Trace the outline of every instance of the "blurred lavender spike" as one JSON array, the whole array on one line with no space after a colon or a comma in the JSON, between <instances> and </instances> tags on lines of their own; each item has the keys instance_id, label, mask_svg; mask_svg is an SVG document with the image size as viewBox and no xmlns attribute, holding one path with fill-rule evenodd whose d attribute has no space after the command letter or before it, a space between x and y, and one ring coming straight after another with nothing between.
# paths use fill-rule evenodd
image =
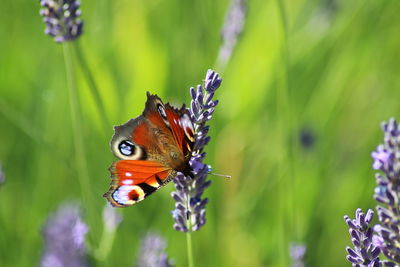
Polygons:
<instances>
[{"instance_id":1,"label":"blurred lavender spike","mask_svg":"<svg viewBox=\"0 0 400 267\"><path fill-rule=\"evenodd\" d=\"M304 150L309 150L313 148L315 144L316 140L315 132L310 128L309 127L305 127L300 130L299 138L299 142L301 146Z\"/></svg>"},{"instance_id":2,"label":"blurred lavender spike","mask_svg":"<svg viewBox=\"0 0 400 267\"><path fill-rule=\"evenodd\" d=\"M291 267L305 267L304 258L306 251L306 246L301 244L293 243L291 243L290 246L290 254L292 261Z\"/></svg>"},{"instance_id":3,"label":"blurred lavender spike","mask_svg":"<svg viewBox=\"0 0 400 267\"><path fill-rule=\"evenodd\" d=\"M211 118L215 107L219 102L216 100L211 100L215 92L219 87L222 81L218 74L212 70L208 70L204 82L204 86L198 85L196 89L192 87L190 91L192 99L189 111L192 122L194 126L194 136L195 140L192 155L189 164L192 170L193 177L186 176L179 172L174 180L176 191L171 194L176 202L175 209L171 212L175 221L174 229L181 232L196 231L200 229L206 222L205 213L205 207L208 202L207 198L202 199L202 195L205 189L212 183L206 180L208 174L212 168L202 162L206 154L203 150L206 144L211 140L207 134L210 127L205 125Z\"/></svg>"},{"instance_id":4,"label":"blurred lavender spike","mask_svg":"<svg viewBox=\"0 0 400 267\"><path fill-rule=\"evenodd\" d=\"M222 40L222 44L220 48L217 62L220 67L224 67L229 60L234 49L236 45L238 37L243 30L244 26L246 9L246 5L245 0L232 0L228 11L226 15L223 27L221 33Z\"/></svg>"},{"instance_id":5,"label":"blurred lavender spike","mask_svg":"<svg viewBox=\"0 0 400 267\"><path fill-rule=\"evenodd\" d=\"M0 165L0 185L2 185L5 181L5 176L1 163Z\"/></svg>"},{"instance_id":6,"label":"blurred lavender spike","mask_svg":"<svg viewBox=\"0 0 400 267\"><path fill-rule=\"evenodd\" d=\"M165 253L166 245L166 241L160 236L154 233L148 233L143 239L141 243L141 248L139 254L138 261L136 267L168 267L172 265L168 258L167 254Z\"/></svg>"},{"instance_id":7,"label":"blurred lavender spike","mask_svg":"<svg viewBox=\"0 0 400 267\"><path fill-rule=\"evenodd\" d=\"M117 227L118 227L122 220L122 216L115 210L117 209L113 207L108 203L107 202L103 210L103 220L105 228L108 232L111 232L115 231Z\"/></svg>"},{"instance_id":8,"label":"blurred lavender spike","mask_svg":"<svg viewBox=\"0 0 400 267\"><path fill-rule=\"evenodd\" d=\"M384 262L385 266L398 266L400 263L400 211L399 201L400 193L400 129L396 120L392 118L389 122L381 124L384 132L384 143L378 146L376 150L371 154L374 161L373 166L374 170L380 170L384 174L376 174L377 187L375 189L374 199L383 205L376 207L380 224L374 226L374 231L378 234L373 237L374 244L380 248L382 252L389 260Z\"/></svg>"},{"instance_id":9,"label":"blurred lavender spike","mask_svg":"<svg viewBox=\"0 0 400 267\"><path fill-rule=\"evenodd\" d=\"M71 41L77 39L82 33L83 25L83 21L79 18L81 14L80 7L80 2L75 0L39 0L42 7L40 13L44 18L43 20L46 25L45 33L48 35L53 37L56 42L61 43L67 41Z\"/></svg>"},{"instance_id":10,"label":"blurred lavender spike","mask_svg":"<svg viewBox=\"0 0 400 267\"><path fill-rule=\"evenodd\" d=\"M373 244L372 240L373 234L373 230L369 225L373 218L373 212L370 208L365 215L361 209L356 209L355 219L351 219L346 215L344 219L346 223L349 227L349 231L354 248L347 247L346 250L348 252L347 259L352 265L357 267L362 266L369 266L374 267L383 266L379 259L380 249Z\"/></svg>"},{"instance_id":11,"label":"blurred lavender spike","mask_svg":"<svg viewBox=\"0 0 400 267\"><path fill-rule=\"evenodd\" d=\"M89 266L87 260L87 251L85 245L85 236L88 231L88 227L83 221L80 216L80 211L78 206L71 204L65 204L60 206L56 213L50 216L44 227L43 233L44 241L44 251L40 265L42 267L80 267Z\"/></svg>"}]
</instances>

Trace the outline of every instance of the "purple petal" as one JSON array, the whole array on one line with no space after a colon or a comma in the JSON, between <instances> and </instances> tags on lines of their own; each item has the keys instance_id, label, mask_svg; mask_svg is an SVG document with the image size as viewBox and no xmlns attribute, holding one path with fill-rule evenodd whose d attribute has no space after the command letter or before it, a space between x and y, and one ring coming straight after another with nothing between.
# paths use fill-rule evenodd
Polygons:
<instances>
[{"instance_id":1,"label":"purple petal","mask_svg":"<svg viewBox=\"0 0 400 267\"><path fill-rule=\"evenodd\" d=\"M379 256L380 252L380 251L379 247L375 247L371 252L370 255L371 253L371 258L375 259L376 258Z\"/></svg>"},{"instance_id":2,"label":"purple petal","mask_svg":"<svg viewBox=\"0 0 400 267\"><path fill-rule=\"evenodd\" d=\"M362 260L358 258L353 257L348 255L346 258L347 258L347 260L351 262L356 264L358 263L362 263Z\"/></svg>"}]
</instances>

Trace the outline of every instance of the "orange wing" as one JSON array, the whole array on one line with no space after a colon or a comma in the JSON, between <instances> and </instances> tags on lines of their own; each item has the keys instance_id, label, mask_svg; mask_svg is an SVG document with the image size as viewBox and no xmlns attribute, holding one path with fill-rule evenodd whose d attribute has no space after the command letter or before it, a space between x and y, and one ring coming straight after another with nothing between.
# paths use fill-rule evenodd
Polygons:
<instances>
[{"instance_id":1,"label":"orange wing","mask_svg":"<svg viewBox=\"0 0 400 267\"><path fill-rule=\"evenodd\" d=\"M133 205L139 202L157 190L163 185L169 181L175 176L176 172L158 162L141 160L121 160L116 162L111 166L110 170L112 174L112 180L110 188L108 192L104 194L104 195L113 206L118 207L124 207Z\"/></svg>"}]
</instances>

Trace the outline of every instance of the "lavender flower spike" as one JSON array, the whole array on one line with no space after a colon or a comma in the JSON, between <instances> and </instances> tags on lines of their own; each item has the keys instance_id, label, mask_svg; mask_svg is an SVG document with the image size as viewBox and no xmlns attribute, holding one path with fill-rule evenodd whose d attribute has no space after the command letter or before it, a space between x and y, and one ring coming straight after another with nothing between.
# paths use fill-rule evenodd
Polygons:
<instances>
[{"instance_id":1,"label":"lavender flower spike","mask_svg":"<svg viewBox=\"0 0 400 267\"><path fill-rule=\"evenodd\" d=\"M173 266L168 259L167 253L165 255L166 242L163 238L156 234L152 233L148 233L142 241L141 243L141 247L138 261L136 267L166 267Z\"/></svg>"},{"instance_id":2,"label":"lavender flower spike","mask_svg":"<svg viewBox=\"0 0 400 267\"><path fill-rule=\"evenodd\" d=\"M239 36L243 30L244 26L246 9L246 0L231 0L230 6L225 18L224 24L222 30L221 29L222 44L220 48L218 57L218 61L223 67L228 62L235 47Z\"/></svg>"},{"instance_id":3,"label":"lavender flower spike","mask_svg":"<svg viewBox=\"0 0 400 267\"><path fill-rule=\"evenodd\" d=\"M45 247L40 266L43 267L52 267L56 266L63 267L69 266L78 267L88 266L86 255L86 249L84 239L88 229L87 225L81 219L78 206L70 204L63 204L54 215L50 216L44 228L43 232Z\"/></svg>"},{"instance_id":4,"label":"lavender flower spike","mask_svg":"<svg viewBox=\"0 0 400 267\"><path fill-rule=\"evenodd\" d=\"M207 198L202 199L202 195L204 191L212 182L206 179L208 174L211 170L210 166L203 163L203 160L206 154L203 150L205 146L211 140L207 134L210 127L205 125L207 121L211 119L215 107L219 102L216 100L212 100L215 92L219 87L222 81L218 74L212 70L208 70L204 82L204 87L198 85L196 89L190 87L190 91L192 99L189 111L192 122L194 126L194 136L195 140L192 155L189 164L192 170L193 177L186 176L179 172L174 180L176 191L171 194L176 202L175 209L171 212L175 221L174 229L181 232L196 231L206 223L205 214L205 207L208 202Z\"/></svg>"},{"instance_id":5,"label":"lavender flower spike","mask_svg":"<svg viewBox=\"0 0 400 267\"><path fill-rule=\"evenodd\" d=\"M306 246L302 244L295 243L291 243L290 246L290 254L292 261L291 267L305 267L304 258L304 257L306 253Z\"/></svg>"},{"instance_id":6,"label":"lavender flower spike","mask_svg":"<svg viewBox=\"0 0 400 267\"><path fill-rule=\"evenodd\" d=\"M82 33L83 25L83 21L78 17L81 15L80 6L80 2L75 0L40 0L40 3L43 8L41 9L40 14L44 17L43 21L45 22L46 26L45 33L53 37L56 42L61 43L67 41L71 41L77 39Z\"/></svg>"},{"instance_id":7,"label":"lavender flower spike","mask_svg":"<svg viewBox=\"0 0 400 267\"><path fill-rule=\"evenodd\" d=\"M1 163L0 164L0 185L2 185L5 181L5 175L3 171L3 169Z\"/></svg>"},{"instance_id":8,"label":"lavender flower spike","mask_svg":"<svg viewBox=\"0 0 400 267\"><path fill-rule=\"evenodd\" d=\"M383 205L378 205L376 208L378 214L380 225L375 225L374 229L377 234L373 239L374 243L380 248L382 252L390 261L384 261L385 266L396 266L400 265L400 205L399 199L400 195L400 127L395 119L390 119L388 123L383 123L382 128L384 132L384 144L379 145L376 151L371 153L374 160L373 168L382 172L384 174L376 174L377 185L374 198Z\"/></svg>"},{"instance_id":9,"label":"lavender flower spike","mask_svg":"<svg viewBox=\"0 0 400 267\"><path fill-rule=\"evenodd\" d=\"M373 212L370 208L365 215L361 209L356 209L356 218L353 220L346 215L344 219L346 223L349 227L349 231L354 248L347 247L346 249L348 253L347 260L351 262L353 266L359 267L364 266L378 267L382 265L379 258L380 249L374 245L372 241L373 235L373 231L369 224L371 223L373 216Z\"/></svg>"},{"instance_id":10,"label":"lavender flower spike","mask_svg":"<svg viewBox=\"0 0 400 267\"><path fill-rule=\"evenodd\" d=\"M110 232L111 232L115 231L121 222L122 220L122 216L118 213L114 207L113 207L108 203L107 203L104 208L103 211L103 221L105 229L106 230Z\"/></svg>"}]
</instances>

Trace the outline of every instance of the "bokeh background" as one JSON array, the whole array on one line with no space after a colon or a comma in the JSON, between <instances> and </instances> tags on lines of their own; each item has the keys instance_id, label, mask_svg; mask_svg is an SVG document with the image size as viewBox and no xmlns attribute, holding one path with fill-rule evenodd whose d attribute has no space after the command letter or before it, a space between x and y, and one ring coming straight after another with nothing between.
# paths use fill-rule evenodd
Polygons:
<instances>
[{"instance_id":1,"label":"bokeh background","mask_svg":"<svg viewBox=\"0 0 400 267\"><path fill-rule=\"evenodd\" d=\"M222 42L220 33L231 1L133 0L105 1L83 0L81 8L85 24L83 37L69 47L78 46L80 54L73 52L71 58L75 73L79 101L71 106L64 57L65 47L43 34L45 27L39 14L39 1L3 0L0 4L0 159L6 179L0 190L0 266L34 266L39 264L43 251L42 229L48 217L65 201L75 201L81 205L84 219L90 228L86 241L90 253L99 247L103 231L102 212L106 201L101 195L108 190L110 180L107 168L115 159L109 148L113 127L139 115L144 108L145 92L150 91L177 105L190 102L189 87L201 83L208 68L216 69L224 80L216 95L220 103L210 124L212 140L208 146L206 162L212 165L215 172L232 175L232 179L210 176L213 185L205 192L209 200L206 225L193 235L194 257L196 266L290 266L289 244L293 242L304 244L307 248L305 260L308 266L349 266L345 259L345 246L350 244L347 227L342 218L346 213L353 217L356 207L366 208L375 206L372 196L375 183L370 154L382 140L381 121L394 117L400 118L400 87L398 75L400 67L400 2L396 0L375 1L369 0L278 0L274 1L248 0L243 30L230 58L224 63L218 60ZM175 206L170 194L175 187L171 184L138 205L118 211L123 217L110 250L102 260L90 255L92 266L132 266L137 259L141 238L150 230L157 232L168 241L167 253L180 267L187 264L185 234L173 230L170 212ZM72 114L78 110L79 127L73 127ZM95 83L100 91L97 99L93 94L91 83ZM82 152L84 159L77 158L77 149Z\"/></svg>"}]
</instances>

